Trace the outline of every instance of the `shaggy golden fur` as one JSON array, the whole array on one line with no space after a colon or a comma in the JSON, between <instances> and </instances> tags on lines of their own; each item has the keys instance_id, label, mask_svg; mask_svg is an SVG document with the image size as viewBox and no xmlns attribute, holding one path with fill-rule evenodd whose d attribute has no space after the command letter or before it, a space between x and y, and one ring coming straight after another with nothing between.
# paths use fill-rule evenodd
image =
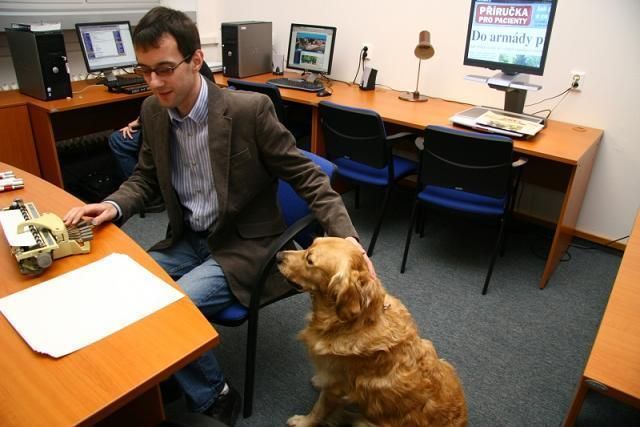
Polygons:
<instances>
[{"instance_id":1,"label":"shaggy golden fur","mask_svg":"<svg viewBox=\"0 0 640 427\"><path fill-rule=\"evenodd\" d=\"M353 244L341 238L318 238L306 251L284 251L279 254L279 269L285 277L312 296L312 309L307 327L300 333L300 338L306 345L316 368L313 382L320 390L320 395L311 412L305 416L294 416L287 421L289 426L317 426L327 422L332 414L341 413L345 405L355 405L362 418L353 425L394 426L464 426L467 422L467 411L461 383L452 365L439 358L432 343L419 337L415 323L404 305L397 299L387 293L380 282L370 274L361 251Z\"/></svg>"}]
</instances>

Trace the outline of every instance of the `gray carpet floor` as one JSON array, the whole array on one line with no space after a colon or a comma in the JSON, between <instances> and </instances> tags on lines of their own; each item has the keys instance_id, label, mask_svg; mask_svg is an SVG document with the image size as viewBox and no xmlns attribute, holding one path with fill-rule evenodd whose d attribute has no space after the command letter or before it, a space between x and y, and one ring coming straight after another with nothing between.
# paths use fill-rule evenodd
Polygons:
<instances>
[{"instance_id":1,"label":"gray carpet floor","mask_svg":"<svg viewBox=\"0 0 640 427\"><path fill-rule=\"evenodd\" d=\"M513 222L505 256L498 259L487 296L480 293L496 230L494 225L434 212L428 218L424 238L414 237L405 274L399 272L406 233L412 194L401 189L393 199L372 259L378 274L388 291L401 299L414 316L422 335L433 342L440 355L456 367L462 380L468 405L470 426L559 426L564 418L591 348L621 260L621 254L577 239L543 291L538 288L551 235L550 230ZM304 326L309 304L308 295L299 295L262 309L259 327L257 372L253 417L239 420L238 426L283 426L290 415L308 413L318 395L309 382L312 372L304 347L295 337ZM577 422L579 426L640 426L640 411L592 392L588 396ZM215 351L228 379L242 392L246 330L245 326L236 328L217 327L222 341ZM351 194L345 194L345 202L363 242L368 244L382 199L376 192L364 190L361 195L361 209L355 210ZM166 226L166 215L162 213L133 218L122 228L146 248L162 237Z\"/></svg>"}]
</instances>

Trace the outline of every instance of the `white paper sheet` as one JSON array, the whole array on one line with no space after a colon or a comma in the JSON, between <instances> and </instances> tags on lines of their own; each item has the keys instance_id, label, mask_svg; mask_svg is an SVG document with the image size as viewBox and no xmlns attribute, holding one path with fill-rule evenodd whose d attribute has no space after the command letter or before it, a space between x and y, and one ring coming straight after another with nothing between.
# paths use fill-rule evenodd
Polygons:
<instances>
[{"instance_id":1,"label":"white paper sheet","mask_svg":"<svg viewBox=\"0 0 640 427\"><path fill-rule=\"evenodd\" d=\"M148 271L125 254L112 254L102 259L50 280L0 299L0 310L22 337L34 351L60 357L91 344L139 320L181 298L183 294Z\"/></svg>"},{"instance_id":2,"label":"white paper sheet","mask_svg":"<svg viewBox=\"0 0 640 427\"><path fill-rule=\"evenodd\" d=\"M36 244L36 242L32 234L26 229L24 233L17 234L17 228L20 223L26 222L19 209L10 209L8 210L0 211L0 222L4 231L5 236L10 246L32 246Z\"/></svg>"}]
</instances>

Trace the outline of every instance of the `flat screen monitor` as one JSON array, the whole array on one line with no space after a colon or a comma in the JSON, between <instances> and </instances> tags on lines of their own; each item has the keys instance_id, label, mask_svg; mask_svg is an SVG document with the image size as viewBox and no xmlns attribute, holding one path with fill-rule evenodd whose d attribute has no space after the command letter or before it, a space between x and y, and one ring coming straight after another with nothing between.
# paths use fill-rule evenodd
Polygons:
<instances>
[{"instance_id":1,"label":"flat screen monitor","mask_svg":"<svg viewBox=\"0 0 640 427\"><path fill-rule=\"evenodd\" d=\"M76 24L76 29L80 45L88 72L106 72L110 75L113 70L123 68L136 66L137 62L131 34L130 25L128 21L121 21L118 22L80 23Z\"/></svg>"},{"instance_id":2,"label":"flat screen monitor","mask_svg":"<svg viewBox=\"0 0 640 427\"><path fill-rule=\"evenodd\" d=\"M331 70L336 32L336 28L324 26L299 24L292 24L291 27L288 51L287 67L293 69L322 74L330 74Z\"/></svg>"},{"instance_id":3,"label":"flat screen monitor","mask_svg":"<svg viewBox=\"0 0 640 427\"><path fill-rule=\"evenodd\" d=\"M537 75L543 75L557 0L472 0L468 28L464 60L463 64L499 70L507 74L523 73Z\"/></svg>"}]
</instances>

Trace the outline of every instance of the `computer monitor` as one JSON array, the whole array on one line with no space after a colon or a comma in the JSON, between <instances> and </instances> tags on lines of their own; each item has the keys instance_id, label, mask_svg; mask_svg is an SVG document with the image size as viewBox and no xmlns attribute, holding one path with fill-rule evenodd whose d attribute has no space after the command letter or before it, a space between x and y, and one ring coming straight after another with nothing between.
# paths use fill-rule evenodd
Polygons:
<instances>
[{"instance_id":1,"label":"computer monitor","mask_svg":"<svg viewBox=\"0 0 640 427\"><path fill-rule=\"evenodd\" d=\"M128 21L120 21L116 22L78 23L76 29L81 49L88 73L104 72L106 80L116 79L112 70L135 66L137 62L131 34L131 29Z\"/></svg>"},{"instance_id":2,"label":"computer monitor","mask_svg":"<svg viewBox=\"0 0 640 427\"><path fill-rule=\"evenodd\" d=\"M324 26L299 24L292 24L291 27L287 60L287 67L293 69L301 70L308 72L322 74L330 74L332 65L333 54L335 42L336 28Z\"/></svg>"},{"instance_id":3,"label":"computer monitor","mask_svg":"<svg viewBox=\"0 0 640 427\"><path fill-rule=\"evenodd\" d=\"M542 75L544 71L557 0L471 0L471 5L463 64L497 70L503 72L490 79L486 79L491 87L503 90L510 88L514 90L539 90L540 86L532 85L527 88L528 75ZM518 77L519 72L525 75Z\"/></svg>"}]
</instances>

